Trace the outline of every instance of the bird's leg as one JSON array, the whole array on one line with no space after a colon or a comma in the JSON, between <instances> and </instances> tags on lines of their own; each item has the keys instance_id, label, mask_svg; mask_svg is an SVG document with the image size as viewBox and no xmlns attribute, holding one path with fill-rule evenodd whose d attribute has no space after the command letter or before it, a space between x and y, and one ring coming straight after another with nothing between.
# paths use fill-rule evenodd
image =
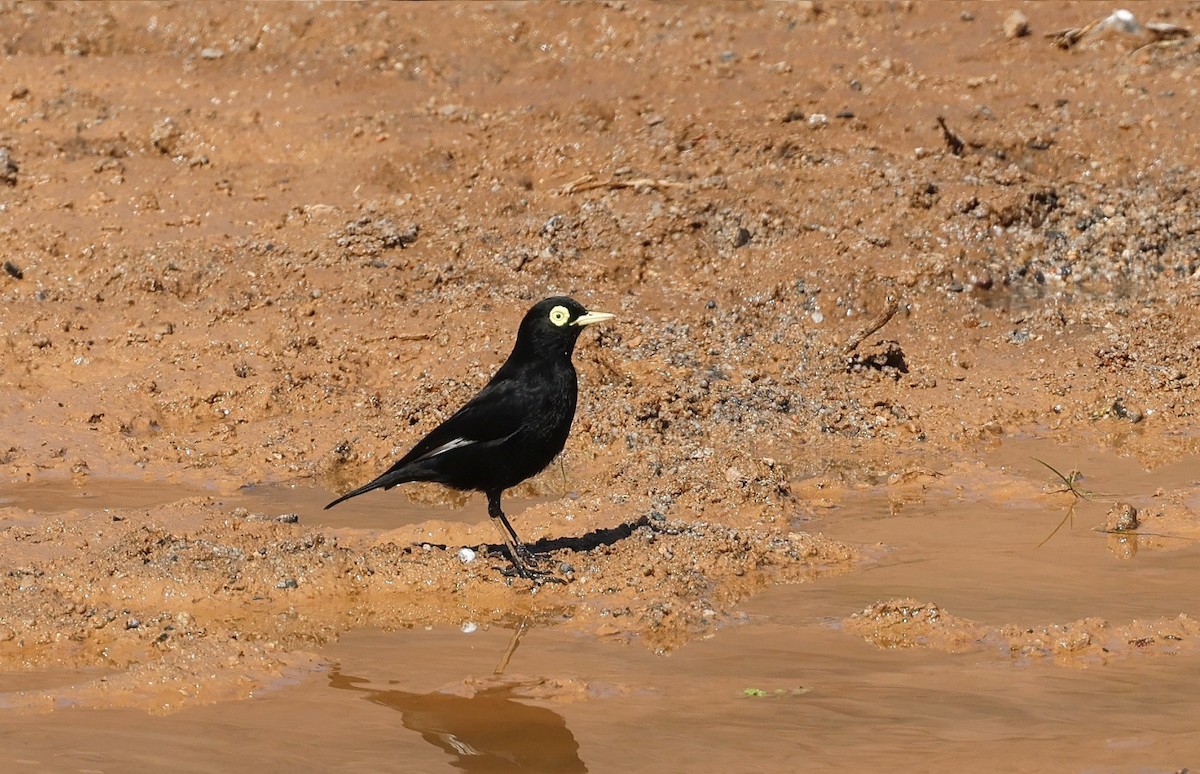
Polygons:
<instances>
[{"instance_id":1,"label":"bird's leg","mask_svg":"<svg viewBox=\"0 0 1200 774\"><path fill-rule=\"evenodd\" d=\"M489 516L495 520L499 531L512 560L515 573L521 577L538 582L545 580L562 581L549 573L536 569L539 562L535 556L524 544L516 534L501 508L500 499L500 492L487 492Z\"/></svg>"},{"instance_id":2,"label":"bird's leg","mask_svg":"<svg viewBox=\"0 0 1200 774\"><path fill-rule=\"evenodd\" d=\"M506 516L500 512L499 520L502 532L506 533L512 539L509 544L510 552L514 546L517 553L524 562L536 567L540 564L540 560L536 554L517 536Z\"/></svg>"},{"instance_id":3,"label":"bird's leg","mask_svg":"<svg viewBox=\"0 0 1200 774\"><path fill-rule=\"evenodd\" d=\"M488 493L488 506L489 516L495 520L499 532L515 564L525 563L536 567L539 563L538 559L519 538L501 508L499 493Z\"/></svg>"}]
</instances>

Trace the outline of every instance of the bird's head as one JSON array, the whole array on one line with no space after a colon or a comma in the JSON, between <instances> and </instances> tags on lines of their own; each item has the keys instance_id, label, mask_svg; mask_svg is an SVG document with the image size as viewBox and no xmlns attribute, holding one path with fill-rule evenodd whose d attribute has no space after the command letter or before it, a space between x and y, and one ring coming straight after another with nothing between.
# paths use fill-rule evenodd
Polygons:
<instances>
[{"instance_id":1,"label":"bird's head","mask_svg":"<svg viewBox=\"0 0 1200 774\"><path fill-rule=\"evenodd\" d=\"M570 355L578 338L584 327L612 319L615 315L604 312L590 312L575 300L564 296L548 298L537 303L526 313L518 332L516 348L540 354L563 353Z\"/></svg>"}]
</instances>

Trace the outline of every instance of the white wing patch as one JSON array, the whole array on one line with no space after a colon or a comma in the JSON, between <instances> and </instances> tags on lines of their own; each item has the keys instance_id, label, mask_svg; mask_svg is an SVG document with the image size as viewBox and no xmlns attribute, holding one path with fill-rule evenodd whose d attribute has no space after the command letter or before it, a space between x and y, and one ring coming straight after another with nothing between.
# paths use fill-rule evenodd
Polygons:
<instances>
[{"instance_id":1,"label":"white wing patch","mask_svg":"<svg viewBox=\"0 0 1200 774\"><path fill-rule=\"evenodd\" d=\"M478 442L476 440L459 437L441 445L418 457L416 461L425 460L455 449L471 445Z\"/></svg>"}]
</instances>

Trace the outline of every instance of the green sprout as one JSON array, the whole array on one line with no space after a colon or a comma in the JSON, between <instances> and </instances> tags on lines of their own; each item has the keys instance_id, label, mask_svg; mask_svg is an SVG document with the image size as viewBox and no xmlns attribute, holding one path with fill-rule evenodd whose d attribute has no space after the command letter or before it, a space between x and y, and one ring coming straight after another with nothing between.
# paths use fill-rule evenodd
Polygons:
<instances>
[{"instance_id":1,"label":"green sprout","mask_svg":"<svg viewBox=\"0 0 1200 774\"><path fill-rule=\"evenodd\" d=\"M1057 469L1040 459L1034 457L1033 459L1054 473L1064 483L1064 488L1056 491L1056 493L1068 492L1072 494L1077 498L1090 499L1098 493L1092 491L1083 489L1077 485L1083 476L1081 472L1077 470L1072 470L1069 475L1065 475Z\"/></svg>"}]
</instances>

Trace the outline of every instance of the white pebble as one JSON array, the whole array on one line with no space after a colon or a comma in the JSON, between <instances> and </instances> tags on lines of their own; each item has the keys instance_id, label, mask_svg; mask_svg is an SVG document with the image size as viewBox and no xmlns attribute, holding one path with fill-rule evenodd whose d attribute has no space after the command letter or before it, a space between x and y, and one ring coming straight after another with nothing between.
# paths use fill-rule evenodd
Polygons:
<instances>
[{"instance_id":1,"label":"white pebble","mask_svg":"<svg viewBox=\"0 0 1200 774\"><path fill-rule=\"evenodd\" d=\"M476 553L472 548L464 547L459 550L458 555L459 560L464 564L468 564L474 561L477 557Z\"/></svg>"},{"instance_id":2,"label":"white pebble","mask_svg":"<svg viewBox=\"0 0 1200 774\"><path fill-rule=\"evenodd\" d=\"M478 629L477 625L473 622L466 622L461 625L461 631L465 634L469 634L473 633Z\"/></svg>"}]
</instances>

